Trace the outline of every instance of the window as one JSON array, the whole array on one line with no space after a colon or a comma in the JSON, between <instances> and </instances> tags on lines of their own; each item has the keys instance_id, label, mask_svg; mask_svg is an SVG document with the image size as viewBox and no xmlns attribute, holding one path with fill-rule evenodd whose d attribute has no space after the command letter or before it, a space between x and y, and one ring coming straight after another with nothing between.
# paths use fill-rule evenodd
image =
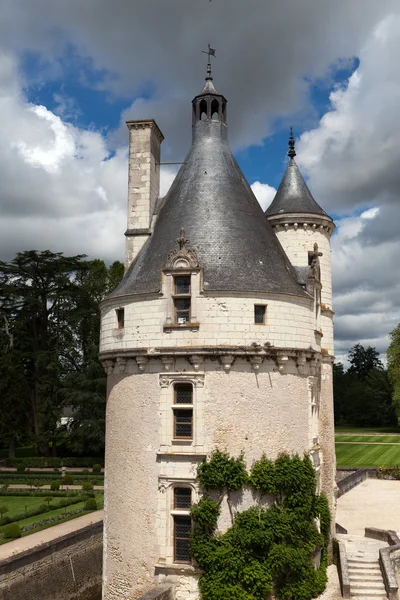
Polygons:
<instances>
[{"instance_id":1,"label":"window","mask_svg":"<svg viewBox=\"0 0 400 600\"><path fill-rule=\"evenodd\" d=\"M191 509L191 496L192 492L191 488L182 488L178 487L174 489L174 509L180 510L181 509Z\"/></svg>"},{"instance_id":2,"label":"window","mask_svg":"<svg viewBox=\"0 0 400 600\"><path fill-rule=\"evenodd\" d=\"M116 308L117 324L117 328L119 329L123 329L124 327L124 308L118 308L117 310Z\"/></svg>"},{"instance_id":3,"label":"window","mask_svg":"<svg viewBox=\"0 0 400 600\"><path fill-rule=\"evenodd\" d=\"M174 301L175 323L182 324L190 323L191 319L191 280L190 276L176 276L174 279Z\"/></svg>"},{"instance_id":4,"label":"window","mask_svg":"<svg viewBox=\"0 0 400 600\"><path fill-rule=\"evenodd\" d=\"M254 320L255 324L265 324L266 305L255 305L254 308Z\"/></svg>"},{"instance_id":5,"label":"window","mask_svg":"<svg viewBox=\"0 0 400 600\"><path fill-rule=\"evenodd\" d=\"M175 387L175 404L192 404L193 400L193 388L191 384L177 384Z\"/></svg>"},{"instance_id":6,"label":"window","mask_svg":"<svg viewBox=\"0 0 400 600\"><path fill-rule=\"evenodd\" d=\"M174 439L186 439L191 440L193 437L193 408L188 407L193 404L193 388L191 384L176 384L174 390L174 403L173 407L174 415L174 433L173 435Z\"/></svg>"},{"instance_id":7,"label":"window","mask_svg":"<svg viewBox=\"0 0 400 600\"><path fill-rule=\"evenodd\" d=\"M186 410L174 410L174 435L175 439L186 439L184 438L192 439L193 435L193 412L191 408Z\"/></svg>"},{"instance_id":8,"label":"window","mask_svg":"<svg viewBox=\"0 0 400 600\"><path fill-rule=\"evenodd\" d=\"M191 518L188 516L174 516L174 562L185 563L191 563L190 548L191 526Z\"/></svg>"}]
</instances>

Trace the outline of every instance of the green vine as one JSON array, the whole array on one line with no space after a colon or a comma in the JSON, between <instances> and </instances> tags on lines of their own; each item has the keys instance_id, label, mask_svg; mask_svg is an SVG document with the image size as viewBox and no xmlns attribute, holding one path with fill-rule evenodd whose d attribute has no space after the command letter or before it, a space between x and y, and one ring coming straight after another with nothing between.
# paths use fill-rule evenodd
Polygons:
<instances>
[{"instance_id":1,"label":"green vine","mask_svg":"<svg viewBox=\"0 0 400 600\"><path fill-rule=\"evenodd\" d=\"M198 466L198 479L205 493L198 503L192 506L191 515L194 525L190 553L203 572L199 582L202 600L265 600L272 592L280 600L309 600L321 594L326 584L327 548L330 526L330 517L327 499L322 495L316 495L316 478L314 469L308 456L301 457L282 454L273 462L265 456L253 464L250 474L247 473L243 454L236 459L216 449L208 460ZM253 487L259 498L258 504L242 512L233 513L230 496L231 492L240 490L247 485ZM217 526L222 500L226 496L231 515L232 525L224 534L218 533ZM314 558L318 550L322 552L319 568L314 567ZM262 507L263 495L269 495L269 507ZM217 501L209 496L218 491Z\"/></svg>"}]
</instances>

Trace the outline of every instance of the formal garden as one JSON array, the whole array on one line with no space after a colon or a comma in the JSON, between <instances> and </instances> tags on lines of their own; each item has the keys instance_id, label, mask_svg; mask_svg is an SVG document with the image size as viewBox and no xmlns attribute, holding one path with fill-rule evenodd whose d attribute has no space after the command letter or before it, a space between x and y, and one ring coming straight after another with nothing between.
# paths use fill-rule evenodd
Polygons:
<instances>
[{"instance_id":1,"label":"formal garden","mask_svg":"<svg viewBox=\"0 0 400 600\"><path fill-rule=\"evenodd\" d=\"M95 463L86 459L63 459L52 460L34 457L3 460L0 469L0 544L71 520L102 508L104 477L101 463ZM71 460L74 465L93 463L91 468L83 467L67 470L65 463L71 464ZM60 466L51 467L52 463Z\"/></svg>"}]
</instances>

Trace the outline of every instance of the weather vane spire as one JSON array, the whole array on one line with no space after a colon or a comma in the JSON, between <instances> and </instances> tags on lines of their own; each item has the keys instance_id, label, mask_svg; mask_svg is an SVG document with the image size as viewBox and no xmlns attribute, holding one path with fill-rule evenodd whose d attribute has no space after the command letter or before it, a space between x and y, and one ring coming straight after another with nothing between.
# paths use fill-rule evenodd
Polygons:
<instances>
[{"instance_id":1,"label":"weather vane spire","mask_svg":"<svg viewBox=\"0 0 400 600\"><path fill-rule=\"evenodd\" d=\"M216 57L216 50L212 48L211 47L209 43L208 45L208 50L206 51L202 51L202 53L206 53L208 56L207 72L207 76L206 79L212 79L211 70L211 56Z\"/></svg>"},{"instance_id":2,"label":"weather vane spire","mask_svg":"<svg viewBox=\"0 0 400 600\"><path fill-rule=\"evenodd\" d=\"M288 141L289 148L288 155L291 159L295 157L296 156L295 145L295 140L293 134L293 130L292 126L290 126L290 130L289 143Z\"/></svg>"}]
</instances>

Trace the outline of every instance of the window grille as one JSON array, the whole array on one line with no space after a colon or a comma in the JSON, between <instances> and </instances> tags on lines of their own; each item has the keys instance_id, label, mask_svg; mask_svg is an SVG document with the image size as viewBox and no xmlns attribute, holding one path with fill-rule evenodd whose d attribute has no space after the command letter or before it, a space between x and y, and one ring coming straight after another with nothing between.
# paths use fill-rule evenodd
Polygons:
<instances>
[{"instance_id":1,"label":"window grille","mask_svg":"<svg viewBox=\"0 0 400 600\"><path fill-rule=\"evenodd\" d=\"M174 489L174 509L191 509L191 496L192 492L191 488L182 488L178 487Z\"/></svg>"},{"instance_id":2,"label":"window grille","mask_svg":"<svg viewBox=\"0 0 400 600\"><path fill-rule=\"evenodd\" d=\"M265 323L265 319L266 307L265 305L255 305L254 308L254 320L255 324L263 324Z\"/></svg>"},{"instance_id":3,"label":"window grille","mask_svg":"<svg viewBox=\"0 0 400 600\"><path fill-rule=\"evenodd\" d=\"M193 388L191 384L176 384L175 387L175 404L193 404Z\"/></svg>"},{"instance_id":4,"label":"window grille","mask_svg":"<svg viewBox=\"0 0 400 600\"><path fill-rule=\"evenodd\" d=\"M190 276L174 276L174 301L175 323L180 324L190 323L191 319L191 280Z\"/></svg>"},{"instance_id":5,"label":"window grille","mask_svg":"<svg viewBox=\"0 0 400 600\"><path fill-rule=\"evenodd\" d=\"M191 298L187 297L188 298L183 298L179 299L175 298L174 300L175 310L175 322L179 324L184 324L190 322L190 318Z\"/></svg>"},{"instance_id":6,"label":"window grille","mask_svg":"<svg viewBox=\"0 0 400 600\"><path fill-rule=\"evenodd\" d=\"M175 439L192 439L193 435L193 411L190 409L174 409L174 435Z\"/></svg>"},{"instance_id":7,"label":"window grille","mask_svg":"<svg viewBox=\"0 0 400 600\"><path fill-rule=\"evenodd\" d=\"M174 516L174 562L185 563L190 563L191 559L190 552L191 520L190 517L182 516Z\"/></svg>"},{"instance_id":8,"label":"window grille","mask_svg":"<svg viewBox=\"0 0 400 600\"><path fill-rule=\"evenodd\" d=\"M190 294L191 292L191 280L190 276L178 276L174 278L175 284L175 295Z\"/></svg>"},{"instance_id":9,"label":"window grille","mask_svg":"<svg viewBox=\"0 0 400 600\"><path fill-rule=\"evenodd\" d=\"M117 324L118 329L123 329L124 327L124 308L118 308L117 310L116 308Z\"/></svg>"}]
</instances>

